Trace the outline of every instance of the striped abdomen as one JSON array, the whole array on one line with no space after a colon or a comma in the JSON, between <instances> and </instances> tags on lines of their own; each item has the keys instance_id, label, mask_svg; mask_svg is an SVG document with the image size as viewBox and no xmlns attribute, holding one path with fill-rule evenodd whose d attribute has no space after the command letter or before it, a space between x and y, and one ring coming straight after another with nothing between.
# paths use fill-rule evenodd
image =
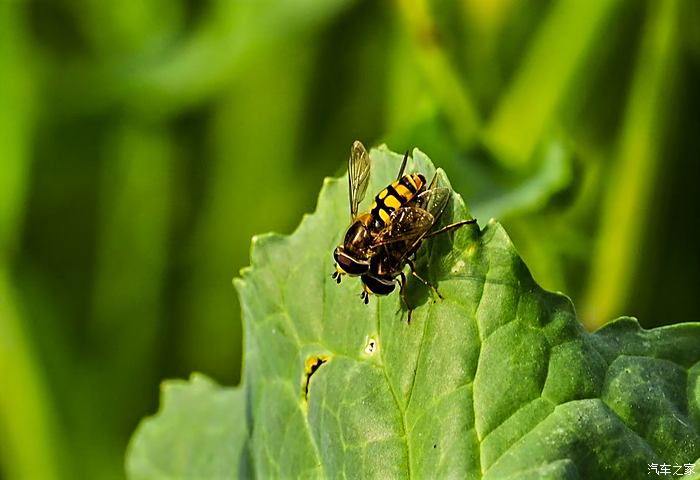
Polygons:
<instances>
[{"instance_id":1,"label":"striped abdomen","mask_svg":"<svg viewBox=\"0 0 700 480\"><path fill-rule=\"evenodd\" d=\"M382 227L389 223L392 212L398 209L424 190L426 181L425 177L419 173L415 173L406 175L390 184L376 196L370 210L371 215L376 222Z\"/></svg>"}]
</instances>

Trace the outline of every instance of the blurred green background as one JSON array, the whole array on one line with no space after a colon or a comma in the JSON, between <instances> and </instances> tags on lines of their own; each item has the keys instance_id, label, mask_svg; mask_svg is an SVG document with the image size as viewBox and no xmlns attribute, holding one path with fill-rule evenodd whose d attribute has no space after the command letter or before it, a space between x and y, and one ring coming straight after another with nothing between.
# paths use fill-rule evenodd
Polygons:
<instances>
[{"instance_id":1,"label":"blurred green background","mask_svg":"<svg viewBox=\"0 0 700 480\"><path fill-rule=\"evenodd\" d=\"M239 381L241 349L240 311L230 279L247 263L251 235L272 230L289 233L313 207L324 176L343 173L353 139L372 145L384 142L396 152L418 146L443 167L482 225L495 216L506 228L540 284L571 296L585 325L592 329L621 314L636 315L645 327L700 319L700 223L697 208L700 150L700 2L690 0L638 1L401 0L394 2L335 0L194 1L0 0L0 479L122 479L126 442L140 418L157 410L159 381L200 371L227 385Z\"/></svg>"}]
</instances>

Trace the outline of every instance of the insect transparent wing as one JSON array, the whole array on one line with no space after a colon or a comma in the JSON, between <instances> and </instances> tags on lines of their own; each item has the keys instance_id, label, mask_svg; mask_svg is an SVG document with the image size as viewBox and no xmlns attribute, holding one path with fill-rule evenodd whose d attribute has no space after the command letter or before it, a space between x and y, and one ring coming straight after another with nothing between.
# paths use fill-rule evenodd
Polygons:
<instances>
[{"instance_id":1,"label":"insect transparent wing","mask_svg":"<svg viewBox=\"0 0 700 480\"><path fill-rule=\"evenodd\" d=\"M359 204L363 199L365 195L369 181L371 167L371 163L369 155L362 143L356 140L351 147L351 153L348 166L349 190L349 198L351 218L354 219L357 215Z\"/></svg>"},{"instance_id":2,"label":"insect transparent wing","mask_svg":"<svg viewBox=\"0 0 700 480\"><path fill-rule=\"evenodd\" d=\"M449 200L452 191L447 187L436 187L427 190L416 197L415 201L418 206L431 214L434 218L434 223L437 223L445 208Z\"/></svg>"},{"instance_id":3,"label":"insect transparent wing","mask_svg":"<svg viewBox=\"0 0 700 480\"><path fill-rule=\"evenodd\" d=\"M435 218L428 212L422 208L415 206L405 206L392 213L390 222L377 236L373 245L373 248L388 244L402 241L411 244L426 234L434 224Z\"/></svg>"},{"instance_id":4,"label":"insect transparent wing","mask_svg":"<svg viewBox=\"0 0 700 480\"><path fill-rule=\"evenodd\" d=\"M430 223L425 222L420 232L416 232L415 236L404 238L405 243L401 245L401 250L398 254L397 264L403 264L408 256L416 252L425 236L432 227L438 221L444 210L451 194L451 190L446 187L434 187L422 193L416 197L416 203L419 207L410 207L418 212L422 212L422 216L430 219ZM435 177L430 185L435 185Z\"/></svg>"}]
</instances>

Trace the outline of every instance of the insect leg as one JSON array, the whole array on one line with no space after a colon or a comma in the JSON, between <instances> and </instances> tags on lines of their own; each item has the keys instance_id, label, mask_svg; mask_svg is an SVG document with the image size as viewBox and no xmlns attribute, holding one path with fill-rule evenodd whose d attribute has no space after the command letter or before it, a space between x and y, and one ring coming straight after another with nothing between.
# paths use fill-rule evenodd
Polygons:
<instances>
[{"instance_id":1,"label":"insect leg","mask_svg":"<svg viewBox=\"0 0 700 480\"><path fill-rule=\"evenodd\" d=\"M397 180L400 180L402 178L405 168L409 154L409 151L407 150L403 158L401 167L400 168L397 178Z\"/></svg>"},{"instance_id":2,"label":"insect leg","mask_svg":"<svg viewBox=\"0 0 700 480\"><path fill-rule=\"evenodd\" d=\"M363 290L360 294L360 298L364 303L366 306L369 302L369 295L366 290Z\"/></svg>"},{"instance_id":3,"label":"insect leg","mask_svg":"<svg viewBox=\"0 0 700 480\"><path fill-rule=\"evenodd\" d=\"M454 230L458 228L468 224L472 224L476 223L477 219L471 219L469 220L463 220L446 226L436 231L429 233L425 235L424 239L430 238L449 231Z\"/></svg>"},{"instance_id":4,"label":"insect leg","mask_svg":"<svg viewBox=\"0 0 700 480\"><path fill-rule=\"evenodd\" d=\"M433 290L441 300L445 298L442 295L437 289L437 288L424 279L416 273L415 265L413 261L407 258L407 263L411 270L412 275L422 282L426 286Z\"/></svg>"},{"instance_id":5,"label":"insect leg","mask_svg":"<svg viewBox=\"0 0 700 480\"><path fill-rule=\"evenodd\" d=\"M405 275L402 271L398 280L400 287L400 295L403 302L406 308L408 313L408 317L407 321L410 325L412 310L409 306L406 297L406 287L405 289L407 279Z\"/></svg>"}]
</instances>

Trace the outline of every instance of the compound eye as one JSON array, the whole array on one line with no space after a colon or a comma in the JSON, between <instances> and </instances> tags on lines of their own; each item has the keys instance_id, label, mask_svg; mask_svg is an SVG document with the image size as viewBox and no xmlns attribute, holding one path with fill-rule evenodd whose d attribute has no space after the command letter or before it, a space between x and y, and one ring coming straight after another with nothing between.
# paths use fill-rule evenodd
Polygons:
<instances>
[{"instance_id":1,"label":"compound eye","mask_svg":"<svg viewBox=\"0 0 700 480\"><path fill-rule=\"evenodd\" d=\"M339 267L345 272L350 275L360 275L368 271L369 267L368 262L360 261L354 259L344 253L339 253L336 258L336 261Z\"/></svg>"},{"instance_id":2,"label":"compound eye","mask_svg":"<svg viewBox=\"0 0 700 480\"><path fill-rule=\"evenodd\" d=\"M377 295L387 295L392 292L395 288L395 282L392 280L379 278L371 275L362 275L362 281L371 292Z\"/></svg>"}]
</instances>

